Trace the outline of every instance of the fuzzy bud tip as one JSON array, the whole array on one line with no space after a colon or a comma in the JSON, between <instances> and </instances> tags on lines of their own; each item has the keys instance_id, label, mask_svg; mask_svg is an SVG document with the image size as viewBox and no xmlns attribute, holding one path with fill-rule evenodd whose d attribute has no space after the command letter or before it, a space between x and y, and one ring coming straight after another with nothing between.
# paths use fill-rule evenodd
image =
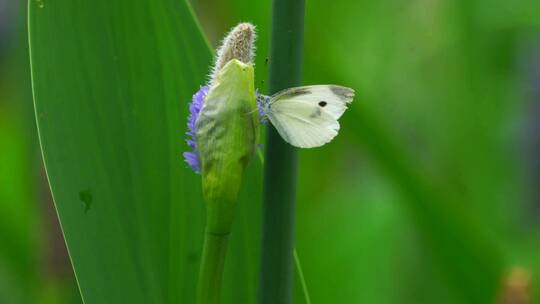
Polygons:
<instances>
[{"instance_id":1,"label":"fuzzy bud tip","mask_svg":"<svg viewBox=\"0 0 540 304\"><path fill-rule=\"evenodd\" d=\"M217 75L222 68L232 59L236 59L246 64L252 63L255 51L254 43L256 38L255 27L252 23L240 23L231 30L226 36L222 42L221 46L218 48L214 66L213 66L210 77L210 86L214 82Z\"/></svg>"}]
</instances>

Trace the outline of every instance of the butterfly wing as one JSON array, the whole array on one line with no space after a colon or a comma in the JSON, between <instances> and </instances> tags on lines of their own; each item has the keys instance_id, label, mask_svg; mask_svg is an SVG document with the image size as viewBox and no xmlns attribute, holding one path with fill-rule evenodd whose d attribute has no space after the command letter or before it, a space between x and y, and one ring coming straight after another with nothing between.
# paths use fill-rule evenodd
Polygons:
<instances>
[{"instance_id":1,"label":"butterfly wing","mask_svg":"<svg viewBox=\"0 0 540 304\"><path fill-rule=\"evenodd\" d=\"M269 119L284 140L296 147L305 148L319 147L331 141L337 134L340 128L338 120L354 97L354 90L345 87L333 85L317 85L311 86L297 87L281 91L271 97L266 114Z\"/></svg>"}]
</instances>

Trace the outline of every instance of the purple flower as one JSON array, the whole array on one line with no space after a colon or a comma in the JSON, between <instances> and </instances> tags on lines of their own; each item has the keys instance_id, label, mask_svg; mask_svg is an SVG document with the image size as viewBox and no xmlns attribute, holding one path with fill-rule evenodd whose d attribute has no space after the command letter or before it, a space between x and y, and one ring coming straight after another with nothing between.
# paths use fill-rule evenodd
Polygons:
<instances>
[{"instance_id":1,"label":"purple flower","mask_svg":"<svg viewBox=\"0 0 540 304\"><path fill-rule=\"evenodd\" d=\"M189 115L187 121L188 132L185 133L188 135L186 142L191 149L191 151L185 152L183 154L184 160L195 173L200 174L200 168L199 157L196 150L196 130L195 126L200 112L204 104L204 99L208 92L209 88L208 86L203 86L193 95L192 100L189 105ZM260 99L265 97L263 95L259 95L257 90L256 94L257 108L259 116L259 121L263 124L267 122L264 118L264 111L263 106Z\"/></svg>"},{"instance_id":2,"label":"purple flower","mask_svg":"<svg viewBox=\"0 0 540 304\"><path fill-rule=\"evenodd\" d=\"M188 132L185 133L188 135L188 139L186 139L186 142L191 149L191 152L184 152L183 155L186 162L192 169L195 173L200 173L200 168L199 159L198 155L196 151L196 141L195 137L196 133L195 127L197 119L199 115L200 111L204 104L204 98L208 92L208 86L203 86L193 95L191 103L189 105L189 115L187 121Z\"/></svg>"}]
</instances>

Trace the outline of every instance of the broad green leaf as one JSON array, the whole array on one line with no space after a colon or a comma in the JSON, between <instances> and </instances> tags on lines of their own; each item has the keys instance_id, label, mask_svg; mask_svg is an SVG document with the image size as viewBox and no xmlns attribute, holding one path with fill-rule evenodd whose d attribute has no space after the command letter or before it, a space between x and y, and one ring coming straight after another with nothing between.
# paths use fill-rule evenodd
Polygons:
<instances>
[{"instance_id":1,"label":"broad green leaf","mask_svg":"<svg viewBox=\"0 0 540 304\"><path fill-rule=\"evenodd\" d=\"M126 0L67 1L30 0L29 14L32 73L36 115L43 154L48 177L74 269L85 303L193 303L194 292L202 242L204 215L199 176L190 171L181 158L182 151L186 149L184 138L187 104L194 92L204 83L212 55L185 1L161 0L130 1ZM253 299L256 261L252 253L257 247L258 209L260 193L260 168L251 166L249 180L245 182L227 261L225 302L238 303L238 299Z\"/></svg>"}]
</instances>

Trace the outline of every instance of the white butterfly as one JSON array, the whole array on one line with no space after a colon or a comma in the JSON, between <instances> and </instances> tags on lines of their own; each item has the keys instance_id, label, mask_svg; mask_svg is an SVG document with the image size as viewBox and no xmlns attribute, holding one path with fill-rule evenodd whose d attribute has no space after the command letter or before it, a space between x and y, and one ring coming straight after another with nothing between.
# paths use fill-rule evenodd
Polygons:
<instances>
[{"instance_id":1,"label":"white butterfly","mask_svg":"<svg viewBox=\"0 0 540 304\"><path fill-rule=\"evenodd\" d=\"M291 88L281 91L271 96L265 96L259 95L262 104L265 117L269 119L272 124L284 140L294 146L301 148L311 148L321 146L329 142L337 135L340 128L338 120L342 115L352 101L354 96L354 90L346 87L334 85L314 85Z\"/></svg>"}]
</instances>

